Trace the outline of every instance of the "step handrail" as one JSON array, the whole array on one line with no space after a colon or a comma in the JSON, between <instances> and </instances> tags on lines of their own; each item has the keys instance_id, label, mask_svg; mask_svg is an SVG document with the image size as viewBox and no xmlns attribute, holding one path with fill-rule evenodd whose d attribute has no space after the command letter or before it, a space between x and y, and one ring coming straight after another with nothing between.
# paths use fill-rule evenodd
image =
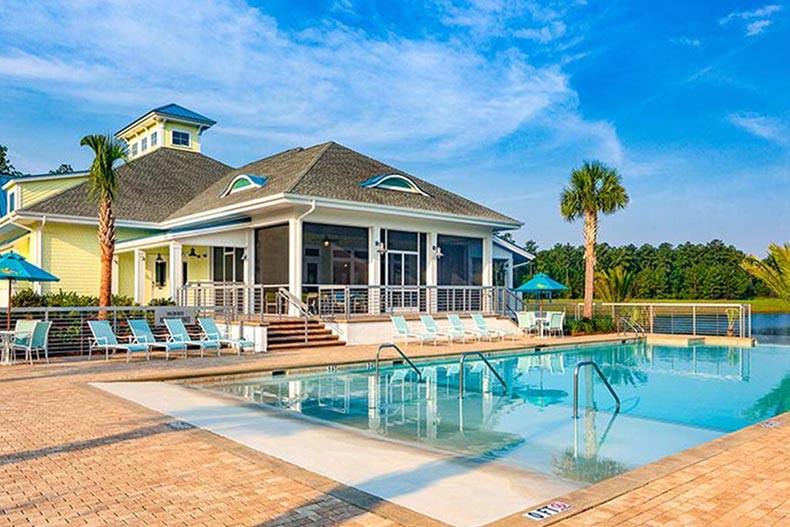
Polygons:
<instances>
[{"instance_id":1,"label":"step handrail","mask_svg":"<svg viewBox=\"0 0 790 527\"><path fill-rule=\"evenodd\" d=\"M464 398L464 363L467 356L474 355L479 357L500 382L503 387L505 394L507 391L507 385L502 377L494 368L484 355L480 352L475 351L473 352L467 352L462 354L459 361L459 398Z\"/></svg>"},{"instance_id":2,"label":"step handrail","mask_svg":"<svg viewBox=\"0 0 790 527\"><path fill-rule=\"evenodd\" d=\"M615 413L620 413L621 401L611 385L605 377L602 371L597 364L597 363L591 360L578 362L574 370L573 389L573 418L578 420L578 374L582 367L591 366L598 375L614 399L616 403Z\"/></svg>"},{"instance_id":3,"label":"step handrail","mask_svg":"<svg viewBox=\"0 0 790 527\"><path fill-rule=\"evenodd\" d=\"M286 287L278 287L277 296L288 304L293 305L299 312L304 321L304 342L306 345L309 341L309 318L311 316L307 307L299 298L294 295ZM282 318L282 313L280 313L280 318Z\"/></svg>"},{"instance_id":4,"label":"step handrail","mask_svg":"<svg viewBox=\"0 0 790 527\"><path fill-rule=\"evenodd\" d=\"M392 343L386 343L388 344L383 344L378 347L376 355L375 368L375 373L377 380L379 376L380 362L380 358L381 352L385 349L393 349L397 351L400 355L417 374L420 381L422 380L422 372L412 361L396 344Z\"/></svg>"},{"instance_id":5,"label":"step handrail","mask_svg":"<svg viewBox=\"0 0 790 527\"><path fill-rule=\"evenodd\" d=\"M637 337L641 337L646 335L646 330L636 321L624 316L620 318L620 329L624 322L634 333Z\"/></svg>"}]
</instances>

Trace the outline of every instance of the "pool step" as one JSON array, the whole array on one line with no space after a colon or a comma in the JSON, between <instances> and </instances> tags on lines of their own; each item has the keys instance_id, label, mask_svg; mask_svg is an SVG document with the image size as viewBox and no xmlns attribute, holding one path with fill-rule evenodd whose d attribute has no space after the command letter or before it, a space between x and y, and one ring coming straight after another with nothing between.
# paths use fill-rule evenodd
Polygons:
<instances>
[{"instance_id":1,"label":"pool step","mask_svg":"<svg viewBox=\"0 0 790 527\"><path fill-rule=\"evenodd\" d=\"M309 320L307 324L307 339L305 343L305 324L303 320L285 319L287 320L277 320L268 322L267 327L268 350L283 350L312 347L336 346L345 344L322 323L317 320Z\"/></svg>"}]
</instances>

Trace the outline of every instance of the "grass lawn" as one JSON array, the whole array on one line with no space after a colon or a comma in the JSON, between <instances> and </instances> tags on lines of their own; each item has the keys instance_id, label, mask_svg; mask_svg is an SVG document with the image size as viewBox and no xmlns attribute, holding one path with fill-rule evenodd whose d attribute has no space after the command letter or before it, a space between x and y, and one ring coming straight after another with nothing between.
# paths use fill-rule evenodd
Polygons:
<instances>
[{"instance_id":1,"label":"grass lawn","mask_svg":"<svg viewBox=\"0 0 790 527\"><path fill-rule=\"evenodd\" d=\"M663 303L741 303L752 304L752 314L765 313L790 313L790 303L777 298L766 298L759 298L743 300L702 300L680 299L646 299L632 300L632 302ZM582 302L582 299L557 299L558 302Z\"/></svg>"}]
</instances>

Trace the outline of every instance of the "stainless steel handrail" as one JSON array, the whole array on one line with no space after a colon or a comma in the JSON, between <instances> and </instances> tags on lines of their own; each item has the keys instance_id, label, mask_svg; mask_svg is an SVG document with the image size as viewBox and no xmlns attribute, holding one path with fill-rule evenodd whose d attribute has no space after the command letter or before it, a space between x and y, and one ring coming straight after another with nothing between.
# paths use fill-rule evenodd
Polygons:
<instances>
[{"instance_id":1,"label":"stainless steel handrail","mask_svg":"<svg viewBox=\"0 0 790 527\"><path fill-rule=\"evenodd\" d=\"M507 392L507 384L501 376L481 352L467 352L462 354L459 361L459 398L464 398L464 363L467 356L474 355L478 356L489 369L492 372L502 385L505 393Z\"/></svg>"},{"instance_id":2,"label":"stainless steel handrail","mask_svg":"<svg viewBox=\"0 0 790 527\"><path fill-rule=\"evenodd\" d=\"M573 397L573 418L578 419L578 375L581 368L585 366L592 366L597 373L604 384L615 400L616 404L615 413L619 413L620 409L621 403L619 398L599 367L594 361L589 360L577 363L574 371L573 390L574 388Z\"/></svg>"},{"instance_id":3,"label":"stainless steel handrail","mask_svg":"<svg viewBox=\"0 0 790 527\"><path fill-rule=\"evenodd\" d=\"M637 337L645 336L646 332L645 328L640 325L637 321L630 319L626 317L620 317L620 327L622 327L622 323L624 323L634 332Z\"/></svg>"},{"instance_id":4,"label":"stainless steel handrail","mask_svg":"<svg viewBox=\"0 0 790 527\"><path fill-rule=\"evenodd\" d=\"M377 380L379 376L380 357L382 350L390 348L396 350L400 355L417 374L419 379L422 380L422 372L412 361L397 345L392 343L383 344L378 347L376 355L375 368L375 373Z\"/></svg>"}]
</instances>

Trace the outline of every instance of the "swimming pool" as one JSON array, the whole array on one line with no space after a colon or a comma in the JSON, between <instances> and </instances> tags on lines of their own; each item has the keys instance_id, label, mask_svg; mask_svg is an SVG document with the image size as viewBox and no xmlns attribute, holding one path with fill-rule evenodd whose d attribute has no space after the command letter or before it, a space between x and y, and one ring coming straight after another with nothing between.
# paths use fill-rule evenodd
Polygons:
<instances>
[{"instance_id":1,"label":"swimming pool","mask_svg":"<svg viewBox=\"0 0 790 527\"><path fill-rule=\"evenodd\" d=\"M637 342L489 355L488 360L506 383L506 390L478 357L466 357L464 398L459 394L459 357L417 362L421 377L403 363L383 366L377 379L372 366L281 376L263 376L200 386L204 389L287 410L322 422L345 426L366 434L482 460L490 460L584 485L610 477L728 433L790 409L790 347L766 346L747 348L701 346L679 347L658 346ZM613 398L589 367L579 374L580 418L572 419L573 373L577 363L589 360L596 361L622 401L621 412L615 413Z\"/></svg>"}]
</instances>

